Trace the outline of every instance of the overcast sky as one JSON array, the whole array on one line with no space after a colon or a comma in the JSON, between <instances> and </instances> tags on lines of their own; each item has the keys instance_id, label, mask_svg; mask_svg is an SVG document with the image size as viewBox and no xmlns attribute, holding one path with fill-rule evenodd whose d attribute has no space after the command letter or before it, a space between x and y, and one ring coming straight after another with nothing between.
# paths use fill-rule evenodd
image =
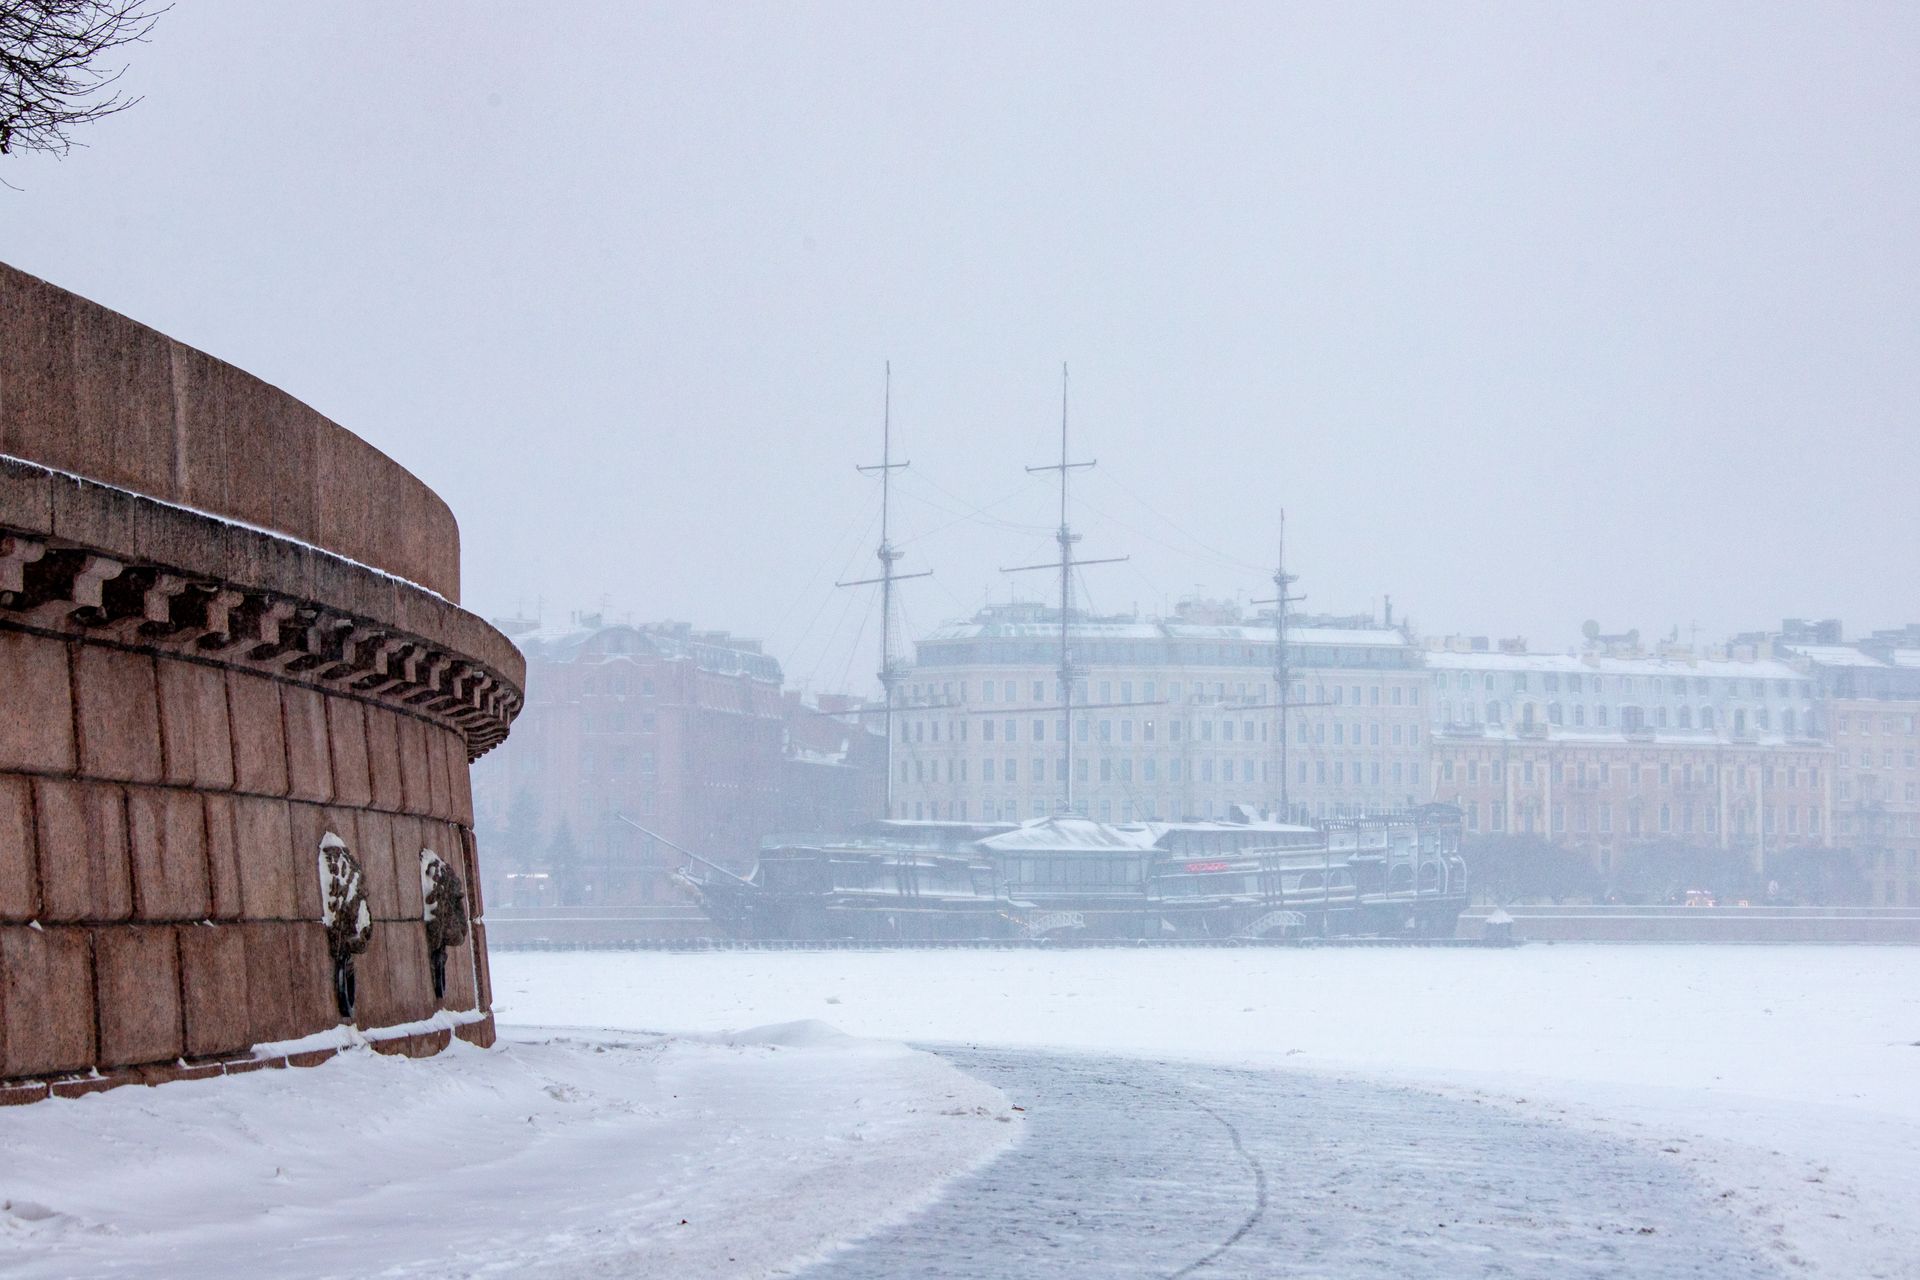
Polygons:
<instances>
[{"instance_id":1,"label":"overcast sky","mask_svg":"<svg viewBox=\"0 0 1920 1280\"><path fill-rule=\"evenodd\" d=\"M878 459L883 361L892 359L904 567L937 573L904 589L914 631L1045 582L997 570L1050 557L1054 493L1022 470L1058 451L1059 363L1072 363L1074 453L1100 462L1075 499L1083 555L1132 555L1085 577L1095 607L1155 611L1186 593L1265 595L1281 505L1308 610L1369 611L1388 593L1422 628L1575 642L1581 621L1716 637L1794 614L1843 615L1852 634L1918 617L1920 521L1920 7L1893 4L988 6L294 5L179 0L127 73L142 105L85 131L68 159L0 161L0 256L280 384L383 449L440 491L462 521L467 605L485 614L598 607L763 636L797 682L867 688L874 665L870 599L829 583L870 574L878 488L851 467Z\"/></svg>"}]
</instances>

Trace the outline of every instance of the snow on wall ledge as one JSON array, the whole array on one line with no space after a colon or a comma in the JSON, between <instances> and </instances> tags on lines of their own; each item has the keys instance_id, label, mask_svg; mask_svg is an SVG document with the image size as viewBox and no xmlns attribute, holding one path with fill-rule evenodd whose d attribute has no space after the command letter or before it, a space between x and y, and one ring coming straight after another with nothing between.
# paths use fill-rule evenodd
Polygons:
<instances>
[{"instance_id":1,"label":"snow on wall ledge","mask_svg":"<svg viewBox=\"0 0 1920 1280\"><path fill-rule=\"evenodd\" d=\"M327 487L295 469L301 499L263 519L224 498L214 513L182 506L181 496L255 494L265 478L235 459L282 453L321 467L319 426L261 412L259 400L211 400L167 429L175 469L153 475L155 493L136 491L143 426L155 408L149 357L178 365L185 348L1 266L8 323L0 337L0 451L58 440L58 468L0 456L0 1103L324 1058L331 1050L256 1051L353 1028L386 1052L433 1053L453 1036L490 1044L492 1021L467 764L504 738L521 702L522 660L505 637L455 605L457 544L437 498L382 458L366 476L404 518L368 519L360 499L332 506ZM323 851L331 856L353 928L328 923ZM426 867L438 867L435 921L422 892ZM437 529L445 544L382 545ZM90 426L64 434L61 404ZM98 326L120 335L103 353ZM301 539L322 529L332 550Z\"/></svg>"}]
</instances>

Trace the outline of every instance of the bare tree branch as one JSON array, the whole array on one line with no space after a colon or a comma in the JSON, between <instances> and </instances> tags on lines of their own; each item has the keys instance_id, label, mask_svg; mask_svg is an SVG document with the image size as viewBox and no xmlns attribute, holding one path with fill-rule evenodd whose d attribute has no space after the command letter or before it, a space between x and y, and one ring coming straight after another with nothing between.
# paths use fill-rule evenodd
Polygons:
<instances>
[{"instance_id":1,"label":"bare tree branch","mask_svg":"<svg viewBox=\"0 0 1920 1280\"><path fill-rule=\"evenodd\" d=\"M101 66L104 54L147 39L158 19L170 6L153 8L150 0L0 0L0 154L36 152L64 155L72 145L69 129L124 110L140 101L113 89L126 68Z\"/></svg>"}]
</instances>

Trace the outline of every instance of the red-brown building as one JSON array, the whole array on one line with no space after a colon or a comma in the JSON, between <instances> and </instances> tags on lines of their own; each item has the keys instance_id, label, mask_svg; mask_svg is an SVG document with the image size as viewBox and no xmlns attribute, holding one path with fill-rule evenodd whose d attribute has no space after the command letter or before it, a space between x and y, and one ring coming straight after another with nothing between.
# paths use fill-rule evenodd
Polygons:
<instances>
[{"instance_id":1,"label":"red-brown building","mask_svg":"<svg viewBox=\"0 0 1920 1280\"><path fill-rule=\"evenodd\" d=\"M830 829L880 813L884 746L854 715L828 715L781 688L782 668L753 641L673 623L639 626L607 623L598 615L584 615L556 628L503 620L528 657L527 705L515 731L514 750L499 752L474 774L478 821L497 833L504 861L519 871L546 874L536 889L511 888L503 900L522 905L644 903L676 898L666 874L685 859L630 823L716 862L745 870L763 838L781 831Z\"/></svg>"}]
</instances>

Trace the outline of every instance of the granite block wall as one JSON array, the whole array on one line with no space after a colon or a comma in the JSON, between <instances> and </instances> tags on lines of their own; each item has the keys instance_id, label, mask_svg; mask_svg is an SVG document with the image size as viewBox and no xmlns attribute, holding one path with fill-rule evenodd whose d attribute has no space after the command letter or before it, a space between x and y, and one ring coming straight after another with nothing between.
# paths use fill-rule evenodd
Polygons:
<instances>
[{"instance_id":1,"label":"granite block wall","mask_svg":"<svg viewBox=\"0 0 1920 1280\"><path fill-rule=\"evenodd\" d=\"M503 738L519 705L523 666L509 642L457 605L458 533L439 498L368 446L272 387L84 300L0 265L0 589L0 1103L289 1062L313 1063L347 1040L323 912L318 857L323 836L341 837L362 868L372 932L355 958L351 1025L380 1048L416 1055L438 1051L453 1035L490 1044L492 1031L467 764ZM422 848L437 851L464 879L474 928L447 953L445 991L434 993L418 865Z\"/></svg>"}]
</instances>

